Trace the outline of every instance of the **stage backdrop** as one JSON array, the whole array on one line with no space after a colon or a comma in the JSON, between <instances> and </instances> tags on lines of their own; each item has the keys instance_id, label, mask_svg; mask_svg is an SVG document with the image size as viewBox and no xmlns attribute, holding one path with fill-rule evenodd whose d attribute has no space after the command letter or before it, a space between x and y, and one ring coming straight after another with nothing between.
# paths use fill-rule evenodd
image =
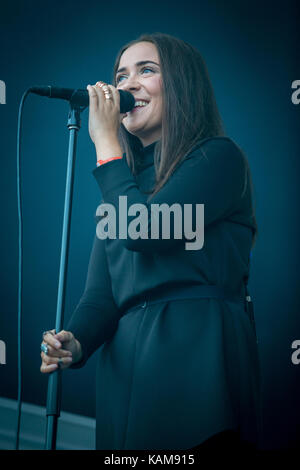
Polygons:
<instances>
[{"instance_id":1,"label":"stage backdrop","mask_svg":"<svg viewBox=\"0 0 300 470\"><path fill-rule=\"evenodd\" d=\"M56 1L49 3L15 1L1 5L0 109L1 155L0 187L1 199L1 308L0 343L2 352L0 370L0 397L17 398L17 306L18 284L18 234L16 164L16 139L18 108L22 94L29 86L50 84L64 87L85 88L87 84L101 80L111 83L112 69L115 56L123 44L145 32L162 32L177 36L198 48L207 64L227 134L241 146L248 158L254 182L259 237L252 254L252 269L249 284L254 303L264 388L264 448L286 448L294 446L299 435L299 355L292 362L292 342L300 339L299 316L299 240L298 203L300 104L293 93L292 82L300 79L296 14L296 2L208 1L97 2L93 0L86 2ZM40 346L42 330L54 328L56 306L68 143L68 103L31 95L27 100L24 110L21 168L24 237L23 242L23 359L24 375L23 400L40 406L45 404L48 378L40 373ZM82 113L82 127L79 134L75 176L65 316L65 325L77 305L83 291L91 247L95 232L94 214L100 201L100 193L92 174L95 164L95 151L88 134L88 111ZM83 369L63 373L63 411L95 416L95 374L96 354Z\"/></svg>"}]
</instances>

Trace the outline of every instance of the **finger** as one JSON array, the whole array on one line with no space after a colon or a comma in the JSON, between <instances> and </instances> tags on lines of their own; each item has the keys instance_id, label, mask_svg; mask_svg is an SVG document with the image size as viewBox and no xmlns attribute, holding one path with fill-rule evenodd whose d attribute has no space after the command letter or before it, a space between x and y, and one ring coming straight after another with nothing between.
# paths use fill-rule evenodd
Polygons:
<instances>
[{"instance_id":1,"label":"finger","mask_svg":"<svg viewBox=\"0 0 300 470\"><path fill-rule=\"evenodd\" d=\"M41 355L42 363L46 364L44 365L56 364L58 360L59 359L53 356L49 356L47 353L47 355L43 352L41 352Z\"/></svg>"},{"instance_id":2,"label":"finger","mask_svg":"<svg viewBox=\"0 0 300 470\"><path fill-rule=\"evenodd\" d=\"M98 104L98 96L97 91L96 91L94 86L88 85L87 88L89 95L89 102L90 110L95 111L97 110Z\"/></svg>"},{"instance_id":3,"label":"finger","mask_svg":"<svg viewBox=\"0 0 300 470\"><path fill-rule=\"evenodd\" d=\"M55 349L48 345L48 353L46 354L42 351L41 350L41 354L42 359L44 356L51 357L68 357L72 356L72 355L71 351L64 349L58 349L60 350Z\"/></svg>"},{"instance_id":4,"label":"finger","mask_svg":"<svg viewBox=\"0 0 300 470\"><path fill-rule=\"evenodd\" d=\"M58 365L56 364L47 365L43 363L42 364L40 368L40 372L45 373L50 373L58 369Z\"/></svg>"},{"instance_id":5,"label":"finger","mask_svg":"<svg viewBox=\"0 0 300 470\"><path fill-rule=\"evenodd\" d=\"M63 358L57 359L57 364L60 369L65 369L71 365L73 361L72 358L66 357L68 358Z\"/></svg>"},{"instance_id":6,"label":"finger","mask_svg":"<svg viewBox=\"0 0 300 470\"><path fill-rule=\"evenodd\" d=\"M110 101L106 99L106 94L104 93L104 89L107 90L108 90L107 86L105 83L102 88L101 85L100 87L101 82L96 82L99 84L94 85L94 88L98 96L98 101L99 107L102 107L105 103L106 101Z\"/></svg>"},{"instance_id":7,"label":"finger","mask_svg":"<svg viewBox=\"0 0 300 470\"><path fill-rule=\"evenodd\" d=\"M56 330L54 329L50 330L47 330L47 331L43 333L43 337L46 335L44 334L48 334L48 333L52 335L54 335L56 332Z\"/></svg>"},{"instance_id":8,"label":"finger","mask_svg":"<svg viewBox=\"0 0 300 470\"><path fill-rule=\"evenodd\" d=\"M56 331L57 330L54 329L50 330L44 331L42 335L43 339L47 336L45 335L47 335L51 334L49 335L54 336L56 332Z\"/></svg>"},{"instance_id":9,"label":"finger","mask_svg":"<svg viewBox=\"0 0 300 470\"><path fill-rule=\"evenodd\" d=\"M109 101L112 101L113 103L117 103L117 93L119 96L119 93L115 88L113 85L107 85L109 90L110 94L111 97Z\"/></svg>"},{"instance_id":10,"label":"finger","mask_svg":"<svg viewBox=\"0 0 300 470\"><path fill-rule=\"evenodd\" d=\"M54 337L57 335L53 335L49 333L46 333L43 339L43 343L45 343L48 345L52 346L52 348L57 349L61 348L61 343Z\"/></svg>"},{"instance_id":11,"label":"finger","mask_svg":"<svg viewBox=\"0 0 300 470\"><path fill-rule=\"evenodd\" d=\"M101 103L114 102L113 95L111 87L111 85L109 85L103 82L97 82L95 86L95 88L98 94L99 99L99 103Z\"/></svg>"},{"instance_id":12,"label":"finger","mask_svg":"<svg viewBox=\"0 0 300 470\"><path fill-rule=\"evenodd\" d=\"M115 104L118 108L120 111L120 95L119 90L112 85L109 85L113 98L113 100ZM125 112L124 115L126 114Z\"/></svg>"},{"instance_id":13,"label":"finger","mask_svg":"<svg viewBox=\"0 0 300 470\"><path fill-rule=\"evenodd\" d=\"M102 100L100 99L102 98L104 94L103 89L102 87L107 85L103 82L97 82L93 87L98 96L98 99Z\"/></svg>"},{"instance_id":14,"label":"finger","mask_svg":"<svg viewBox=\"0 0 300 470\"><path fill-rule=\"evenodd\" d=\"M69 331L61 330L60 332L55 335L54 334L54 339L59 342L61 343L71 341L74 339L74 334Z\"/></svg>"},{"instance_id":15,"label":"finger","mask_svg":"<svg viewBox=\"0 0 300 470\"><path fill-rule=\"evenodd\" d=\"M46 365L47 366L55 364L65 365L69 366L72 362L72 357L54 357L46 355L40 357L42 357L42 364Z\"/></svg>"}]
</instances>

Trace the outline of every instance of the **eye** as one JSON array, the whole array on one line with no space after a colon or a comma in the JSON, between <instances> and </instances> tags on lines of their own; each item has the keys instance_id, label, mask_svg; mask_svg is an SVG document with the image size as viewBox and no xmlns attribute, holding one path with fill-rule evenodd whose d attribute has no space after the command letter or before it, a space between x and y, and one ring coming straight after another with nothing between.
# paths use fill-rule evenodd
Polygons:
<instances>
[{"instance_id":1,"label":"eye","mask_svg":"<svg viewBox=\"0 0 300 470\"><path fill-rule=\"evenodd\" d=\"M121 78L123 77L123 75L119 75L116 79L116 83L119 83Z\"/></svg>"},{"instance_id":2,"label":"eye","mask_svg":"<svg viewBox=\"0 0 300 470\"><path fill-rule=\"evenodd\" d=\"M140 71L150 70L151 72L155 71L150 67L145 67Z\"/></svg>"},{"instance_id":3,"label":"eye","mask_svg":"<svg viewBox=\"0 0 300 470\"><path fill-rule=\"evenodd\" d=\"M150 72L154 72L154 70L150 67L146 67L148 66L144 67L141 70L142 74L145 70L150 70ZM123 75L119 75L116 79L116 83L119 83L121 78L122 78L126 77Z\"/></svg>"}]
</instances>

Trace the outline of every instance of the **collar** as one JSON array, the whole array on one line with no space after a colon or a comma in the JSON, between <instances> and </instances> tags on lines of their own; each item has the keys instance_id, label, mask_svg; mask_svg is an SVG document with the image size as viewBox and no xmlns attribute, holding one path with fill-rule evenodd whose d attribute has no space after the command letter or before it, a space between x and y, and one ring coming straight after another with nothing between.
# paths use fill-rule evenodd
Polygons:
<instances>
[{"instance_id":1,"label":"collar","mask_svg":"<svg viewBox=\"0 0 300 470\"><path fill-rule=\"evenodd\" d=\"M156 141L145 147L142 147L139 162L138 168L138 172L142 171L146 168L154 164L154 152L155 146L158 141Z\"/></svg>"}]
</instances>

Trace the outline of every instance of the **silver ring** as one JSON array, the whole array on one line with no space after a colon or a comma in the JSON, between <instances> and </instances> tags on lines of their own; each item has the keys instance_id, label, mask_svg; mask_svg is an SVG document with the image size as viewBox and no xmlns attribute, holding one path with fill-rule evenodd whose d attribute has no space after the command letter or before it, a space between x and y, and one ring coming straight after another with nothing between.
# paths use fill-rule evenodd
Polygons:
<instances>
[{"instance_id":1,"label":"silver ring","mask_svg":"<svg viewBox=\"0 0 300 470\"><path fill-rule=\"evenodd\" d=\"M41 345L41 351L44 352L45 355L48 355L48 348L47 344L43 343Z\"/></svg>"}]
</instances>

